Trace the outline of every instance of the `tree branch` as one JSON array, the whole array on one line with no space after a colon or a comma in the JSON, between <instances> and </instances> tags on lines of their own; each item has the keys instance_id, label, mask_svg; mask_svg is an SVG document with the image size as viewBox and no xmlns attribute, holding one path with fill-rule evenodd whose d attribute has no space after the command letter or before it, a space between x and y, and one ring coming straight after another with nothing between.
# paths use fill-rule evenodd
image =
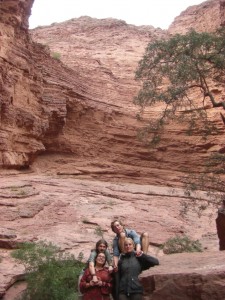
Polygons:
<instances>
[{"instance_id":1,"label":"tree branch","mask_svg":"<svg viewBox=\"0 0 225 300\"><path fill-rule=\"evenodd\" d=\"M225 109L225 103L224 101L216 102L211 92L206 92L208 93L205 93L206 98L207 96L209 97L211 102L214 108L215 107L223 107L224 111Z\"/></svg>"}]
</instances>

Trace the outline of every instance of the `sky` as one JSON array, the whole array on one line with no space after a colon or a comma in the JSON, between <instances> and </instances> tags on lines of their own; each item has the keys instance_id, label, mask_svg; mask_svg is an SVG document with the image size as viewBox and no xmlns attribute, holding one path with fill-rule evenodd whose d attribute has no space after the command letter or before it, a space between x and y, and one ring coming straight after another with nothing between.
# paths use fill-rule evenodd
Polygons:
<instances>
[{"instance_id":1,"label":"sky","mask_svg":"<svg viewBox=\"0 0 225 300\"><path fill-rule=\"evenodd\" d=\"M82 16L88 16L99 19L108 18L113 18L126 21L127 24L131 24L139 26L142 25L151 25L156 28L167 29L174 19L178 15L189 6L196 5L205 1L203 0L35 0L32 9L32 13L29 20L29 28L31 29L40 26L49 25L55 22L62 22L74 18L78 18Z\"/></svg>"}]
</instances>

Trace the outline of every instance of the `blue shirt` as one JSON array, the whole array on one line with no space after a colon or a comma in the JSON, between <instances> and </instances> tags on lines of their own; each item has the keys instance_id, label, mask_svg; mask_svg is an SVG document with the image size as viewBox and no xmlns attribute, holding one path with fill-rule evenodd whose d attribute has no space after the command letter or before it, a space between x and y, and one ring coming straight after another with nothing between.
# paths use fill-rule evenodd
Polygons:
<instances>
[{"instance_id":1,"label":"blue shirt","mask_svg":"<svg viewBox=\"0 0 225 300\"><path fill-rule=\"evenodd\" d=\"M125 233L126 237L128 237L132 239L134 242L136 247L136 244L140 244L141 243L140 238L140 237L136 232L135 230L129 229L125 229ZM115 256L119 257L121 252L120 253L119 244L119 236L117 235L113 240L113 256Z\"/></svg>"}]
</instances>

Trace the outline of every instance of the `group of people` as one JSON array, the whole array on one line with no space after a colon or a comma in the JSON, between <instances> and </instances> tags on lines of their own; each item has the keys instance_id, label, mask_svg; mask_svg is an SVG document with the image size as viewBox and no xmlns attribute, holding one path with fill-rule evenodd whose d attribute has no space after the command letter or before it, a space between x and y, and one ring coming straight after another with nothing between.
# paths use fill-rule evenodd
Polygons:
<instances>
[{"instance_id":1,"label":"group of people","mask_svg":"<svg viewBox=\"0 0 225 300\"><path fill-rule=\"evenodd\" d=\"M126 229L120 220L114 220L111 224L112 231L116 234L115 238L113 240L113 258L108 250L108 244L103 238L96 243L96 248L92 251L88 260L88 266L81 277L79 285L80 291L83 295L83 300L108 300L112 299L117 300L142 300L143 288L140 283L138 276L142 271L159 264L158 259L147 254L149 243L149 236L147 232L139 236L135 230Z\"/></svg>"}]
</instances>

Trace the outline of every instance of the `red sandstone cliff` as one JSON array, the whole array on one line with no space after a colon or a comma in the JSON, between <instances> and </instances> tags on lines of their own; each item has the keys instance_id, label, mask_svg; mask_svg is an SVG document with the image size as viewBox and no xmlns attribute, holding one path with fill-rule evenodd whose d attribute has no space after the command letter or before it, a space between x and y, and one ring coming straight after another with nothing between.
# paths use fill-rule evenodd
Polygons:
<instances>
[{"instance_id":1,"label":"red sandstone cliff","mask_svg":"<svg viewBox=\"0 0 225 300\"><path fill-rule=\"evenodd\" d=\"M218 133L205 143L197 134L191 137L185 136L182 127L170 127L159 148L149 151L136 137L136 129L141 125L135 118L137 110L131 102L139 87L134 80L134 72L147 44L152 38L162 36L168 33L150 26L137 27L114 19L97 20L86 17L28 31L28 20L33 0L23 0L0 1L0 137L1 189L0 206L1 218L0 223L3 230L0 235L1 248L13 247L22 240L52 239L64 249L69 249L87 251L98 237L92 235L96 226L101 226L109 238L111 234L108 228L109 218L118 216L128 220L131 227L139 220L139 230L150 230L152 251L165 241L169 237L179 233L192 234L203 241L207 240L206 249L216 250L215 227L208 222L211 210L205 212L204 219L200 221L193 207L185 219L179 215L181 200L186 199L182 191L164 188L161 185L179 186L187 170L200 170L209 154L217 151L224 152L224 127L219 116L219 110L208 109L210 115L218 129ZM215 253L193 258L198 267L192 266L188 270L188 262L192 257L164 257L156 275L147 274L145 281L148 293L146 299L160 299L175 291L177 295L183 299L192 299L204 295L205 299L222 299L224 292L223 274L221 268L224 254ZM210 0L200 5L189 8L180 15L169 28L169 34L186 31L190 26L200 30L212 30L224 23L224 1ZM22 271L13 264L9 264L8 252L3 249L1 253L4 262L0 265L0 293L4 293ZM10 171L2 168L29 168L35 173L20 180L20 177L7 177ZM65 175L72 175L82 179L103 179L109 183L83 180L79 181ZM94 219L94 223L84 224L83 218ZM154 118L155 111L148 111L146 115ZM223 87L218 87L218 95L224 94ZM60 54L60 60L53 58L54 52ZM132 185L131 182L145 184L146 186ZM157 184L161 187L155 188L148 184ZM64 176L52 178L56 173ZM214 293L214 286L218 286L217 293ZM91 212L98 212L96 218ZM173 268L175 260L178 268ZM213 263L206 264L207 259ZM80 234L80 228L85 232Z\"/></svg>"},{"instance_id":2,"label":"red sandstone cliff","mask_svg":"<svg viewBox=\"0 0 225 300\"><path fill-rule=\"evenodd\" d=\"M183 134L183 129L177 126L170 128L161 145L156 149L149 151L136 137L138 126L143 126L134 119L138 109L132 105L132 101L139 87L134 80L134 72L148 42L153 38L163 36L167 32L148 26L137 27L114 19L97 20L85 17L33 30L30 37L27 30L27 23L32 1L10 1L8 7L1 1L0 8L8 13L8 17L1 20L1 95L0 160L2 167L13 168L22 168L31 167L35 170L44 168L53 172L74 173L105 178L109 177L160 184L178 183L184 171L195 169L204 165L204 158L212 152L224 149L224 142L221 138L224 129L217 110L208 111L220 132L205 144L199 136L187 137ZM219 2L214 0L190 8L181 14L170 27L169 32L174 33L189 26L199 28L199 20L203 12L205 17L200 22L203 29L207 24L210 28L219 26L221 12ZM60 60L52 58L55 52L60 55ZM147 117L154 118L154 111L149 111ZM210 22L207 16L211 16L213 11L214 18ZM224 92L219 88L218 94ZM10 17L15 20L9 23Z\"/></svg>"},{"instance_id":3,"label":"red sandstone cliff","mask_svg":"<svg viewBox=\"0 0 225 300\"><path fill-rule=\"evenodd\" d=\"M191 137L186 136L182 127L176 124L168 129L159 148L149 150L137 141L136 134L136 128L143 125L135 121L137 110L131 103L138 89L137 84L134 80L134 72L147 44L151 39L165 36L167 32L148 26L137 27L124 22L111 19L100 20L84 17L46 27L40 27L31 31L33 40L49 46L51 54L58 53L62 62L88 79L88 86L84 88L88 95L88 101L83 100L89 107L79 118L75 108L76 104L72 98L72 109L68 111L67 121L57 141L65 148L76 155L70 155L68 159L78 171L87 172L94 178L96 170L98 178L110 177L109 173L124 179L159 184L169 184L182 181L183 172L199 170L204 166L205 157L217 151L224 152L224 141L221 137L225 130L219 114L219 110L208 108L208 114L219 130L219 134L204 142L197 134ZM222 11L221 2L213 0L205 2L201 5L190 7L179 16L169 28L169 34L186 31L192 27L202 31L206 26L210 30L220 27ZM147 118L153 118L160 108L156 107L145 114ZM70 168L65 157L63 172L70 173ZM216 87L219 98L224 92L222 87ZM84 155L88 160L87 164L83 159ZM56 172L59 167L54 162ZM54 142L50 148L54 151ZM52 162L55 161L51 155Z\"/></svg>"},{"instance_id":4,"label":"red sandstone cliff","mask_svg":"<svg viewBox=\"0 0 225 300\"><path fill-rule=\"evenodd\" d=\"M199 32L212 32L221 26L222 22L224 9L222 1L216 0L210 0L208 1L204 1L199 5L190 6L178 16L175 18L174 22L170 25L168 29L169 33L173 34L180 33L185 33L192 28Z\"/></svg>"}]
</instances>

